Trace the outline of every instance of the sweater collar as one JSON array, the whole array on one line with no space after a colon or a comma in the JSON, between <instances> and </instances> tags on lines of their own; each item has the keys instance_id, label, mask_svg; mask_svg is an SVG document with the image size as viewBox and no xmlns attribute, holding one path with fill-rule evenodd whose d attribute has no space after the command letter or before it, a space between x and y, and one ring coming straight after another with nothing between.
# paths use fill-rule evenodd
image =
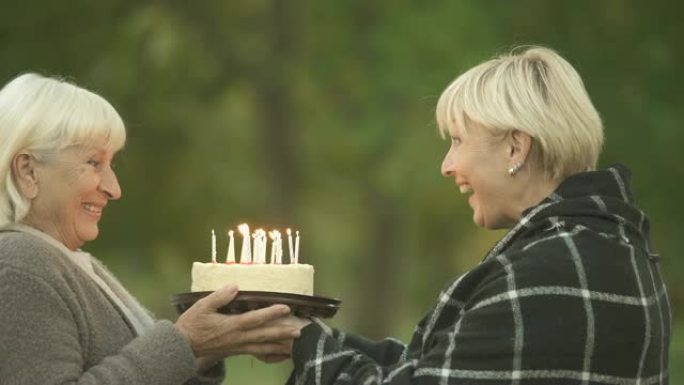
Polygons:
<instances>
[{"instance_id":1,"label":"sweater collar","mask_svg":"<svg viewBox=\"0 0 684 385\"><path fill-rule=\"evenodd\" d=\"M628 204L634 204L634 198L630 187L631 181L631 173L627 167L618 163L611 166L604 170L585 172L575 174L568 177L561 183L554 193L546 200L557 201L563 199L567 199L580 198L590 196L610 197L619 199Z\"/></svg>"},{"instance_id":2,"label":"sweater collar","mask_svg":"<svg viewBox=\"0 0 684 385\"><path fill-rule=\"evenodd\" d=\"M632 242L647 250L651 258L658 259L657 254L651 252L648 239L649 223L644 213L634 206L634 199L630 186L631 173L623 164L615 164L604 170L578 173L567 177L555 191L537 205L526 209L519 220L489 252L483 260L487 260L503 252L514 242L527 234L536 234L540 231L555 229L559 230L566 225L564 219L573 219L586 227L593 226L593 230L628 243ZM591 225L584 220L591 218Z\"/></svg>"},{"instance_id":3,"label":"sweater collar","mask_svg":"<svg viewBox=\"0 0 684 385\"><path fill-rule=\"evenodd\" d=\"M48 234L33 227L19 223L14 223L5 226L1 229L4 231L16 231L30 234L44 241L58 249L74 263L86 271L86 273L91 273L93 269L91 261L92 256L88 253L78 249L75 251L71 250Z\"/></svg>"}]
</instances>

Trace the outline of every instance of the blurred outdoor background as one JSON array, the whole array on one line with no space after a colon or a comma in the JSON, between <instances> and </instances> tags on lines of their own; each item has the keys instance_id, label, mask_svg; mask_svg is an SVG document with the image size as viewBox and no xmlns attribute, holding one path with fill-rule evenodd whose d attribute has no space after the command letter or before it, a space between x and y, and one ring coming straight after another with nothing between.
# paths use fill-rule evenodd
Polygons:
<instances>
[{"instance_id":1,"label":"blurred outdoor background","mask_svg":"<svg viewBox=\"0 0 684 385\"><path fill-rule=\"evenodd\" d=\"M601 166L620 161L632 168L636 198L651 218L654 247L661 255L674 311L674 333L671 351L671 384L684 383L684 275L684 150L684 93L682 87L684 24L679 3L654 1L360 1L227 0L223 1L145 1L135 0L62 1L4 0L0 1L0 81L4 84L20 72L33 71L67 78L106 97L116 107L128 125L128 146L116 157L123 198L108 207L102 222L100 238L85 247L104 261L134 294L158 316L176 319L168 295L189 290L191 262L210 260L210 229L217 229L219 257L226 255L226 229L244 222L269 229L291 227L301 230L301 259L316 266L316 293L342 299L342 308L330 324L375 338L391 336L406 340L445 284L478 262L501 233L478 229L472 222L470 209L452 181L442 178L438 168L449 143L440 139L432 116L437 98L448 83L468 68L518 45L539 44L556 49L576 67L604 121L607 138ZM230 358L226 384L281 384L288 378L290 363L267 365L247 357Z\"/></svg>"}]
</instances>

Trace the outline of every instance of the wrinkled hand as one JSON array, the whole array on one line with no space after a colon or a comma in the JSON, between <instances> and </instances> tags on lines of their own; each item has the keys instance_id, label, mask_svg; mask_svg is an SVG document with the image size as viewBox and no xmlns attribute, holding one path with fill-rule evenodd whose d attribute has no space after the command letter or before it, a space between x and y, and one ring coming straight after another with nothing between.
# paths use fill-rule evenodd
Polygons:
<instances>
[{"instance_id":1,"label":"wrinkled hand","mask_svg":"<svg viewBox=\"0 0 684 385\"><path fill-rule=\"evenodd\" d=\"M269 364L282 362L291 358L291 354L270 354L266 355L256 355L255 357L262 362Z\"/></svg>"},{"instance_id":2,"label":"wrinkled hand","mask_svg":"<svg viewBox=\"0 0 684 385\"><path fill-rule=\"evenodd\" d=\"M223 357L219 356L202 356L196 358L196 362L197 372L201 373L207 370L215 365L219 362L223 360Z\"/></svg>"},{"instance_id":3,"label":"wrinkled hand","mask_svg":"<svg viewBox=\"0 0 684 385\"><path fill-rule=\"evenodd\" d=\"M276 326L286 326L294 328L297 330L300 330L311 323L312 319L307 318L303 318L293 315L289 315L282 317L269 322L269 325Z\"/></svg>"},{"instance_id":4,"label":"wrinkled hand","mask_svg":"<svg viewBox=\"0 0 684 385\"><path fill-rule=\"evenodd\" d=\"M299 329L293 325L273 323L277 320L281 319L290 314L290 308L285 305L275 305L237 315L227 315L218 313L217 309L231 302L236 296L238 289L234 286L227 286L199 300L179 317L175 325L180 332L187 338L196 357L208 356L213 357L226 357L239 354L266 355L289 355L291 351L291 340L299 336Z\"/></svg>"},{"instance_id":5,"label":"wrinkled hand","mask_svg":"<svg viewBox=\"0 0 684 385\"><path fill-rule=\"evenodd\" d=\"M268 324L294 327L298 331L312 322L311 319L301 318L291 315L277 319ZM287 354L259 354L255 355L256 358L265 363L276 363L281 362L290 358L294 341L293 340L283 342L286 344L285 349L287 349Z\"/></svg>"}]
</instances>

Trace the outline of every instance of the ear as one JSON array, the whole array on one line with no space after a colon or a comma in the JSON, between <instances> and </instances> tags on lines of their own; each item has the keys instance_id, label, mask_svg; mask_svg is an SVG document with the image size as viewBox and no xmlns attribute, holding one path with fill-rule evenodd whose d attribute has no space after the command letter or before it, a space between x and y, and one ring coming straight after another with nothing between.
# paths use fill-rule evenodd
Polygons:
<instances>
[{"instance_id":1,"label":"ear","mask_svg":"<svg viewBox=\"0 0 684 385\"><path fill-rule=\"evenodd\" d=\"M38 194L39 189L36 165L37 167L36 159L30 154L26 152L20 152L12 159L12 172L21 193L26 199L34 199Z\"/></svg>"},{"instance_id":2,"label":"ear","mask_svg":"<svg viewBox=\"0 0 684 385\"><path fill-rule=\"evenodd\" d=\"M517 130L513 130L510 135L510 139L508 151L509 160L512 165L518 164L521 165L525 164L532 148L533 138L527 133Z\"/></svg>"}]
</instances>

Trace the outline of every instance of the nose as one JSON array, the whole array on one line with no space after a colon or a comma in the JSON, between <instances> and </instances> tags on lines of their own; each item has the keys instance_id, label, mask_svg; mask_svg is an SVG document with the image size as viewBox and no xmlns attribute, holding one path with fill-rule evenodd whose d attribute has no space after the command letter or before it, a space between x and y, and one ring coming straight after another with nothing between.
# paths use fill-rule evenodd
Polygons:
<instances>
[{"instance_id":1,"label":"nose","mask_svg":"<svg viewBox=\"0 0 684 385\"><path fill-rule=\"evenodd\" d=\"M452 177L454 174L454 169L453 165L454 165L452 153L452 150L450 149L445 156L442 162L441 167L441 174L445 177Z\"/></svg>"},{"instance_id":2,"label":"nose","mask_svg":"<svg viewBox=\"0 0 684 385\"><path fill-rule=\"evenodd\" d=\"M103 173L103 177L101 183L101 190L107 195L108 199L113 200L118 200L121 196L122 192L119 184L118 179L114 171L111 167L107 167L107 171Z\"/></svg>"}]
</instances>

